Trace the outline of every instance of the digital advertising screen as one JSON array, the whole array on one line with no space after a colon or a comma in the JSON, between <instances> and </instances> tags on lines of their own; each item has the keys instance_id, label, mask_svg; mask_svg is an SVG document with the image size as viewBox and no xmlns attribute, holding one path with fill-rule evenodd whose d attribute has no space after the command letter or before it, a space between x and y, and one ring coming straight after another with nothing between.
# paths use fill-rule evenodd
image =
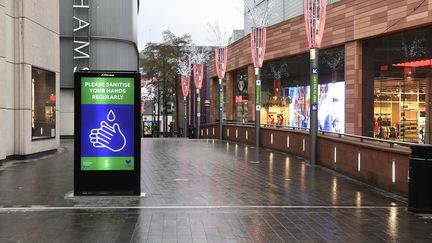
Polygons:
<instances>
[{"instance_id":1,"label":"digital advertising screen","mask_svg":"<svg viewBox=\"0 0 432 243\"><path fill-rule=\"evenodd\" d=\"M81 170L134 170L134 78L96 77L83 77L81 84L81 113L90 115L81 116Z\"/></svg>"},{"instance_id":2,"label":"digital advertising screen","mask_svg":"<svg viewBox=\"0 0 432 243\"><path fill-rule=\"evenodd\" d=\"M111 191L123 188L136 188L134 176L139 177L140 159L140 139L141 135L139 79L139 74L133 73L87 73L76 73L75 79L75 185L84 188L88 185L94 186L96 190L104 190Z\"/></svg>"},{"instance_id":3,"label":"digital advertising screen","mask_svg":"<svg viewBox=\"0 0 432 243\"><path fill-rule=\"evenodd\" d=\"M144 136L149 137L153 136L152 135L153 126L153 122L151 121L143 121L143 132Z\"/></svg>"},{"instance_id":4,"label":"digital advertising screen","mask_svg":"<svg viewBox=\"0 0 432 243\"><path fill-rule=\"evenodd\" d=\"M319 84L318 109L318 129L324 131L344 133L345 115L345 82L335 82L337 83ZM289 124L294 127L309 128L310 111L310 86L301 86L297 87L289 87L289 96L291 100L289 107Z\"/></svg>"},{"instance_id":5,"label":"digital advertising screen","mask_svg":"<svg viewBox=\"0 0 432 243\"><path fill-rule=\"evenodd\" d=\"M318 114L318 118L319 130L340 133L344 133L345 115L345 82L338 82L334 83L323 84L319 85L320 92L319 95Z\"/></svg>"},{"instance_id":6,"label":"digital advertising screen","mask_svg":"<svg viewBox=\"0 0 432 243\"><path fill-rule=\"evenodd\" d=\"M289 107L289 111L290 113L289 118L289 122L290 126L296 127L307 128L309 127L310 109L310 101L309 97L310 91L310 86L300 86L298 87L293 87L289 88L289 96L291 100Z\"/></svg>"}]
</instances>

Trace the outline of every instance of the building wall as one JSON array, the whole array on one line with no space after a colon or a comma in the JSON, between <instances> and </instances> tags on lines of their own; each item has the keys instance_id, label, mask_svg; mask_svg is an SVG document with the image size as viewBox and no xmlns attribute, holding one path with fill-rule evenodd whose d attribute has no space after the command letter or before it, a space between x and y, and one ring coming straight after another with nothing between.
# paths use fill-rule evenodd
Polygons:
<instances>
[{"instance_id":1,"label":"building wall","mask_svg":"<svg viewBox=\"0 0 432 243\"><path fill-rule=\"evenodd\" d=\"M355 42L346 43L345 46L345 133L352 134L362 134L362 43L359 41L353 41Z\"/></svg>"},{"instance_id":2,"label":"building wall","mask_svg":"<svg viewBox=\"0 0 432 243\"><path fill-rule=\"evenodd\" d=\"M322 45L322 49L340 45L345 45L345 76L347 84L346 91L347 98L346 103L347 119L346 128L348 133L361 134L362 106L362 72L361 62L362 58L361 47L362 40L381 36L432 24L432 0L425 2L412 13L413 9L419 5L421 1L404 0L398 1L381 1L341 0L327 6L327 18ZM305 33L304 16L301 15L273 25L267 28L267 45L265 57L265 62L308 52L307 38ZM227 77L237 69L244 68L252 63L250 51L250 34L228 46L228 54ZM210 77L216 76L214 63L210 59ZM295 1L290 1L292 5Z\"/></svg>"},{"instance_id":3,"label":"building wall","mask_svg":"<svg viewBox=\"0 0 432 243\"><path fill-rule=\"evenodd\" d=\"M5 43L6 31L6 27L5 4L5 0L0 0L0 43ZM6 81L5 77L6 71L6 61L5 63L6 55L6 46L3 44L0 47L0 85L2 86L6 85ZM3 124L5 120L6 114L6 98L1 91L0 100L0 120ZM6 156L5 144L7 140L5 139L0 139L0 160L4 159ZM0 127L1 134L4 134L5 128Z\"/></svg>"},{"instance_id":4,"label":"building wall","mask_svg":"<svg viewBox=\"0 0 432 243\"><path fill-rule=\"evenodd\" d=\"M90 45L86 50L90 56L87 61L89 65L90 70L123 70L138 71L137 28L138 0L132 0L123 1L113 0L93 0L91 1L84 1L85 4L89 3L88 16L76 13L90 24L88 28L79 34L89 35ZM61 135L68 136L73 135L73 110L74 112L73 101L73 71L79 60L74 60L74 48L77 48L73 44L73 22L74 10L73 6L74 0L60 0L60 12L62 16L60 20L61 46L61 90L62 100L67 101L61 108Z\"/></svg>"},{"instance_id":5,"label":"building wall","mask_svg":"<svg viewBox=\"0 0 432 243\"><path fill-rule=\"evenodd\" d=\"M59 75L60 71L59 48L59 28L58 21L59 17L58 6L58 1L50 0L28 0L24 1L0 0L0 47L0 80L2 87L0 94L0 133L2 137L0 144L0 160L12 155L26 155L59 148L59 137L44 140L32 141L31 114L31 108L32 99L31 92L32 66L56 73L56 94L59 94ZM56 119L56 129L58 130L60 120ZM59 102L57 102L56 107L58 115Z\"/></svg>"},{"instance_id":6,"label":"building wall","mask_svg":"<svg viewBox=\"0 0 432 243\"><path fill-rule=\"evenodd\" d=\"M327 6L327 17L325 29L325 33L323 39L322 48L326 48L347 43L356 40L360 40L388 34L394 32L408 29L430 24L432 20L432 2L428 0L424 4L408 17L404 17L415 7L419 4L419 1L406 0L396 1L380 1L342 0ZM308 52L308 48L303 15L301 15L271 26L267 30L267 46L266 50L265 61L271 60ZM250 44L250 35L248 35L230 45L228 49L229 57L227 70L230 71L244 67L251 63ZM210 61L210 76L216 76L214 64Z\"/></svg>"},{"instance_id":7,"label":"building wall","mask_svg":"<svg viewBox=\"0 0 432 243\"><path fill-rule=\"evenodd\" d=\"M266 4L270 1L272 7L271 14L268 21L268 26L271 26L298 16L303 15L304 0L292 0L288 1L284 0L265 0L263 1L255 1L258 3L256 7L259 9L265 8ZM251 32L251 28L253 24L250 17L245 13L244 20L244 34L248 34ZM326 0L329 5L342 0ZM250 0L244 0L247 1L252 1Z\"/></svg>"}]
</instances>

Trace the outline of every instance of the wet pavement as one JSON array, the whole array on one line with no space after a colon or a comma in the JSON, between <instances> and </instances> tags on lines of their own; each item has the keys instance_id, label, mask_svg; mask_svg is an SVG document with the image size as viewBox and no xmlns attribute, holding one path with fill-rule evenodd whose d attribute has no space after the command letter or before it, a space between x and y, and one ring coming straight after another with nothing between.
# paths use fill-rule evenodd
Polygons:
<instances>
[{"instance_id":1,"label":"wet pavement","mask_svg":"<svg viewBox=\"0 0 432 243\"><path fill-rule=\"evenodd\" d=\"M111 197L105 196L73 197L73 140L63 140L58 153L33 160L5 162L0 168L0 242L348 242L432 242L432 219L407 212L405 200L392 194L385 193L324 168L308 166L302 158L264 149L257 152L253 147L214 140L172 139L142 139L142 171L141 184L144 197Z\"/></svg>"}]
</instances>

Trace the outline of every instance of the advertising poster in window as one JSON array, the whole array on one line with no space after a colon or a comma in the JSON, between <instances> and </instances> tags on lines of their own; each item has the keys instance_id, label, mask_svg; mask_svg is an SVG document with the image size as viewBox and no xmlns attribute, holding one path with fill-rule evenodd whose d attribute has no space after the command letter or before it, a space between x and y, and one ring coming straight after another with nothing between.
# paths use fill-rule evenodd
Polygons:
<instances>
[{"instance_id":1,"label":"advertising poster in window","mask_svg":"<svg viewBox=\"0 0 432 243\"><path fill-rule=\"evenodd\" d=\"M319 95L318 114L318 118L319 130L340 133L344 133L344 128L345 98L345 82L338 82L334 83L323 84L319 85L320 92Z\"/></svg>"},{"instance_id":2,"label":"advertising poster in window","mask_svg":"<svg viewBox=\"0 0 432 243\"><path fill-rule=\"evenodd\" d=\"M309 98L310 86L301 86L299 87L295 87L289 88L289 97L291 98L290 109L289 122L290 126L296 127L307 128L309 127L310 107L310 102Z\"/></svg>"},{"instance_id":3,"label":"advertising poster in window","mask_svg":"<svg viewBox=\"0 0 432 243\"><path fill-rule=\"evenodd\" d=\"M152 135L153 126L153 122L151 121L143 121L143 133L145 137L151 137Z\"/></svg>"},{"instance_id":4,"label":"advertising poster in window","mask_svg":"<svg viewBox=\"0 0 432 243\"><path fill-rule=\"evenodd\" d=\"M345 115L345 82L335 82L337 83L321 84L319 86L318 113L318 118L319 130L340 133L344 133ZM293 87L289 88L289 96L291 100L289 111L290 112L289 121L290 126L304 128L309 128L310 108L309 94L310 90L310 86L300 86L298 87Z\"/></svg>"}]
</instances>

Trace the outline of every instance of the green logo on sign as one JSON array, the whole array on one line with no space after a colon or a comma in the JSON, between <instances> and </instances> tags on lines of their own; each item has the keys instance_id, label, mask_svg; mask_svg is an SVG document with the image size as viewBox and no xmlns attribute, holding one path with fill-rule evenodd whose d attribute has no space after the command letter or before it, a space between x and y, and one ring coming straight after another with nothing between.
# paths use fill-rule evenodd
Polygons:
<instances>
[{"instance_id":1,"label":"green logo on sign","mask_svg":"<svg viewBox=\"0 0 432 243\"><path fill-rule=\"evenodd\" d=\"M311 104L318 104L318 75L316 74L312 74L311 77Z\"/></svg>"}]
</instances>

